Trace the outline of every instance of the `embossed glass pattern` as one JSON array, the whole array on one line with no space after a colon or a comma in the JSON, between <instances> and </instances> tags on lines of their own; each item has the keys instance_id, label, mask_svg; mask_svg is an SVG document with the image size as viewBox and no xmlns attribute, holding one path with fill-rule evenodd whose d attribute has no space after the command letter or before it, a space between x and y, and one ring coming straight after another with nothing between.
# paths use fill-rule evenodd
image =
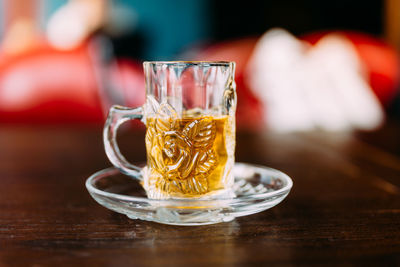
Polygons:
<instances>
[{"instance_id":1,"label":"embossed glass pattern","mask_svg":"<svg viewBox=\"0 0 400 267\"><path fill-rule=\"evenodd\" d=\"M123 172L134 177L138 177L137 172L141 170L128 163L119 152L113 132L118 128L118 122L134 118L142 119L147 128L145 140L147 153L147 165L146 172L141 175L143 179L142 183L149 198L158 199L172 198L215 197L232 197L234 153L235 143L235 121L236 97L234 78L234 63L230 62L145 62L144 66L146 82L146 103L141 109L131 109L115 107L111 110L109 118L105 128L105 142L107 154L112 162Z\"/></svg>"}]
</instances>

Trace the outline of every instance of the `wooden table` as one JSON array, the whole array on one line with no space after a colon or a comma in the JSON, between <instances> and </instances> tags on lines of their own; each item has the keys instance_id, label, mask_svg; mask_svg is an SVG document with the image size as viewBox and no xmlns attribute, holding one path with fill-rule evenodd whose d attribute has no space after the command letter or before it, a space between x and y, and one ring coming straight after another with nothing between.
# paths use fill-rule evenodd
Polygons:
<instances>
[{"instance_id":1,"label":"wooden table","mask_svg":"<svg viewBox=\"0 0 400 267\"><path fill-rule=\"evenodd\" d=\"M389 124L377 132L360 134L334 134L318 133L287 135L265 134L237 134L237 161L263 164L284 171L293 178L294 186L288 197L279 205L262 213L237 219L231 222L199 227L179 227L129 219L125 216L108 210L97 204L86 191L84 184L87 177L94 172L111 165L104 154L100 127L54 127L0 126L0 266L83 266L87 265L104 266L149 266L153 265L180 266L248 265L261 266L277 265L344 264L376 265L385 266L400 264L400 124ZM126 130L120 137L124 152L131 161L139 162L145 160L143 131Z\"/></svg>"}]
</instances>

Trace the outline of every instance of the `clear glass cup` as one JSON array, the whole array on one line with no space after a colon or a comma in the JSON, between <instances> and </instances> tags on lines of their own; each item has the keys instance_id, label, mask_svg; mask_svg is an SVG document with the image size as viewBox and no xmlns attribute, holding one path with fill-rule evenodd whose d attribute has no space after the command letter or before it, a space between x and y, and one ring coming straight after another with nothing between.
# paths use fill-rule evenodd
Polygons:
<instances>
[{"instance_id":1,"label":"clear glass cup","mask_svg":"<svg viewBox=\"0 0 400 267\"><path fill-rule=\"evenodd\" d=\"M154 199L183 198L225 198L234 196L232 188L234 181L232 170L234 163L235 137L236 87L234 80L234 74L235 66L234 62L207 62L172 61L168 62L144 62L146 90L146 101L143 107L131 108L120 106L113 106L110 110L104 129L104 144L107 155L111 162L123 173L136 178L139 177L148 197ZM147 164L146 168L140 168L128 162L120 152L116 140L118 126L131 119L140 119L146 126L146 135L145 139L147 155Z\"/></svg>"}]
</instances>

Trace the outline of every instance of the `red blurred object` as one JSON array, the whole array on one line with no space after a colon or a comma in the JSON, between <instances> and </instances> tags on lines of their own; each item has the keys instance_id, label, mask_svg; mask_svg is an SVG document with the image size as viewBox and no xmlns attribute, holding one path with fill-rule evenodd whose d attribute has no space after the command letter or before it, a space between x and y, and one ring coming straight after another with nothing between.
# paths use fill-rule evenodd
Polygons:
<instances>
[{"instance_id":1,"label":"red blurred object","mask_svg":"<svg viewBox=\"0 0 400 267\"><path fill-rule=\"evenodd\" d=\"M0 122L43 123L101 123L104 117L92 62L86 45L71 51L59 51L47 46L39 47L21 54L2 57L0 63Z\"/></svg>"},{"instance_id":2,"label":"red blurred object","mask_svg":"<svg viewBox=\"0 0 400 267\"><path fill-rule=\"evenodd\" d=\"M0 60L0 123L31 123L48 124L71 123L86 123L103 124L108 107L113 104L123 104L131 106L141 106L144 101L144 86L142 69L138 64L125 60L117 61L109 67L105 66L99 66L99 60L92 57L100 55L100 51L93 45L86 44L78 48L68 51L60 51L44 45L37 47L18 55L3 55Z\"/></svg>"},{"instance_id":3,"label":"red blurred object","mask_svg":"<svg viewBox=\"0 0 400 267\"><path fill-rule=\"evenodd\" d=\"M387 106L396 95L396 89L398 88L400 79L400 63L398 55L395 49L390 46L383 41L363 33L344 31L325 31L308 34L300 38L312 44L317 43L320 39L329 34L337 34L345 37L354 45L356 50L367 69L369 82L374 92L383 105Z\"/></svg>"},{"instance_id":4,"label":"red blurred object","mask_svg":"<svg viewBox=\"0 0 400 267\"><path fill-rule=\"evenodd\" d=\"M237 86L237 95L238 99L237 103L237 116L236 114L238 128L244 130L259 130L263 125L263 113L261 101L256 98L245 82L245 73L247 64L251 56L258 39L259 38L248 38L244 39L221 43L211 46L199 53L198 58L200 60L209 60L213 61L215 60L232 61L236 62L236 70L235 79Z\"/></svg>"}]
</instances>

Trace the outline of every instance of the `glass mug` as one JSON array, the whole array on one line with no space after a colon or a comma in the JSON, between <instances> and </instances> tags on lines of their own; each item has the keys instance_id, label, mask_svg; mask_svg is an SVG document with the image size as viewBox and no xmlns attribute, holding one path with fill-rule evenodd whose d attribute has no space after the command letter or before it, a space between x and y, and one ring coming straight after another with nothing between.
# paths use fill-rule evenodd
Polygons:
<instances>
[{"instance_id":1,"label":"glass mug","mask_svg":"<svg viewBox=\"0 0 400 267\"><path fill-rule=\"evenodd\" d=\"M235 137L236 86L234 80L235 62L212 62L200 61L196 62L176 61L169 62L144 62L146 93L146 100L144 106L137 108L131 108L120 106L113 106L110 110L104 129L104 142L106 153L110 161L123 173L136 178L140 180L149 198L156 199L181 198L197 198L234 197L233 188L234 179L233 174ZM147 157L147 167L142 169L129 163L120 152L116 140L118 126L131 119L140 119L146 126L145 142Z\"/></svg>"}]
</instances>

